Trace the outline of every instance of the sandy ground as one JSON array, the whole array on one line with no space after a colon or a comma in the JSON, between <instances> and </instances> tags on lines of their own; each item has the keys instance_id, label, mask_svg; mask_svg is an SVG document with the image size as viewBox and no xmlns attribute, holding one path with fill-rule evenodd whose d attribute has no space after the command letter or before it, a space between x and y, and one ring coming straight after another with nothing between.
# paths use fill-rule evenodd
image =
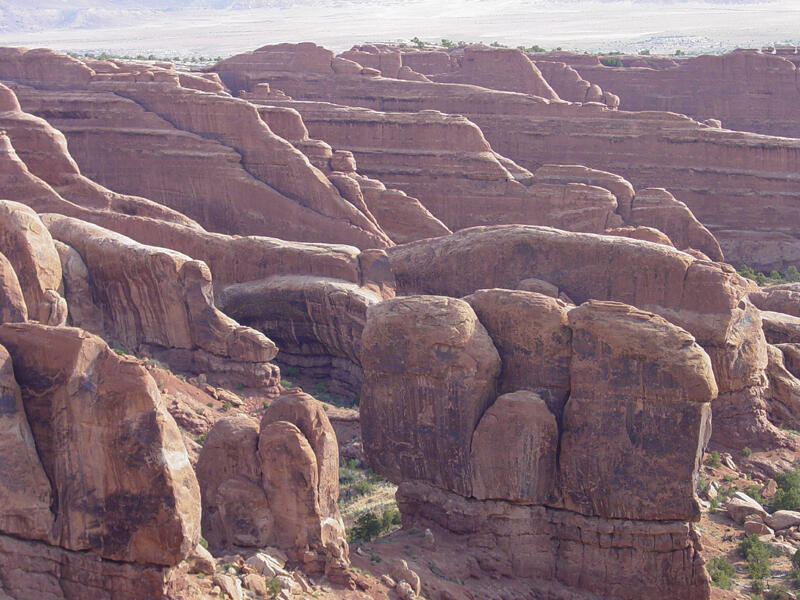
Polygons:
<instances>
[{"instance_id":1,"label":"sandy ground","mask_svg":"<svg viewBox=\"0 0 800 600\"><path fill-rule=\"evenodd\" d=\"M366 41L406 40L416 36L427 41L447 40L491 43L495 41L512 46L538 44L548 49L559 47L578 50L635 52L646 48L656 53L724 51L736 47L757 47L769 43L800 42L800 0L767 0L760 2L717 2L652 0L448 0L434 1L412 0L324 0L317 2L290 0L281 7L240 10L183 10L145 19L133 18L125 26L90 29L67 29L29 33L0 33L0 45L54 48L63 51L104 51L116 54L153 53L164 56L225 56L271 43L313 40L338 52Z\"/></svg>"}]
</instances>

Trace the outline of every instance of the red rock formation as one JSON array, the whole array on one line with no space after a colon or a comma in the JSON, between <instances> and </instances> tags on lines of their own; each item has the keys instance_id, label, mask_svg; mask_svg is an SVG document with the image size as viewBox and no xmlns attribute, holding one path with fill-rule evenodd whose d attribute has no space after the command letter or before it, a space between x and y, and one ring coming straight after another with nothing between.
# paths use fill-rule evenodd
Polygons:
<instances>
[{"instance_id":1,"label":"red rock formation","mask_svg":"<svg viewBox=\"0 0 800 600\"><path fill-rule=\"evenodd\" d=\"M764 134L789 137L800 137L800 122L791 107L800 90L797 66L786 57L751 51L737 51L720 56L709 55L656 62L651 59L642 64L627 64L622 68L606 68L598 60L588 61L584 58L574 62L571 55L562 55L561 59L577 71L584 78L620 96L622 109L635 111L660 110L686 114L698 120L719 119L726 128ZM546 70L544 63L537 60L537 65Z\"/></svg>"},{"instance_id":2,"label":"red rock formation","mask_svg":"<svg viewBox=\"0 0 800 600\"><path fill-rule=\"evenodd\" d=\"M619 303L591 301L568 312L570 335L551 339L571 357L566 367L571 394L562 416L553 413L538 395L526 390L493 398L493 388L513 387L513 382L504 383L506 359L524 362L545 381L552 372L548 353L516 351L513 325L520 317L491 310L508 296L513 304L528 296L531 302L558 303L535 293L487 289L472 296L495 324L486 331L471 308L460 300L435 296L413 296L386 301L370 310L363 340L365 380L362 396L362 428L369 465L400 485L397 495L405 526L437 527L464 537L464 553L474 553L480 570L506 579L527 578L529 588L546 593L556 586L563 597L581 592L588 597L646 598L665 593L682 598L701 599L709 596L709 583L698 554L697 538L688 522L700 518L694 483L708 433L710 404L717 392L709 357L687 332L655 315ZM595 532L614 532L617 527L630 533L617 543L604 544ZM622 576L630 562L631 553L638 557L635 577ZM505 368L498 369L496 342ZM558 371L552 385L560 386Z\"/></svg>"},{"instance_id":3,"label":"red rock formation","mask_svg":"<svg viewBox=\"0 0 800 600\"><path fill-rule=\"evenodd\" d=\"M405 81L386 78L286 70L288 47L282 46L276 56L285 57L279 62L269 47L223 61L213 68L233 90L246 81L248 86L265 80L299 100L325 101L386 111L412 112L428 109L463 115L478 125L494 150L532 171L546 163L580 164L622 175L637 188L666 187L682 202L717 236L728 260L768 269L800 262L800 244L795 236L794 218L787 199L798 192L795 180L782 174L797 172L800 158L800 141L722 130L671 113L655 112L629 113L596 106L552 102L532 96L461 85ZM309 50L297 48L299 56Z\"/></svg>"},{"instance_id":4,"label":"red rock formation","mask_svg":"<svg viewBox=\"0 0 800 600\"><path fill-rule=\"evenodd\" d=\"M88 597L111 597L128 600L139 597L166 598L175 569L196 545L200 534L200 491L176 425L165 409L154 381L137 362L117 356L102 340L77 329L18 323L0 325L0 344L4 345L3 387L13 404L3 411L4 426L0 442L6 457L15 456L14 466L2 470L0 493L4 500L0 518L0 579L3 589L14 598L46 598L77 600Z\"/></svg>"},{"instance_id":5,"label":"red rock formation","mask_svg":"<svg viewBox=\"0 0 800 600\"><path fill-rule=\"evenodd\" d=\"M391 249L389 257L396 279L398 294L440 294L462 296L484 288L516 289L520 282L530 278L545 280L579 304L590 299L618 301L654 312L692 333L711 357L720 394L714 405L714 438L724 445L765 447L781 437L766 419L769 396L764 384L767 354L758 311L745 298L751 287L728 266L699 260L664 245L623 238L564 232L551 229L526 226L503 226L490 228L472 228L435 240L416 242Z\"/></svg>"},{"instance_id":6,"label":"red rock formation","mask_svg":"<svg viewBox=\"0 0 800 600\"><path fill-rule=\"evenodd\" d=\"M543 76L535 64L519 49L499 49L477 46L465 47L457 70L429 76L432 81L447 83L459 83L470 84L492 89L529 94L552 100L558 100L559 97ZM388 77L392 75L383 74Z\"/></svg>"},{"instance_id":7,"label":"red rock formation","mask_svg":"<svg viewBox=\"0 0 800 600\"><path fill-rule=\"evenodd\" d=\"M72 92L52 91L46 72L25 71L27 62L16 54L0 66L0 79L34 85L13 85L26 110L44 115L70 138L76 158L87 176L117 190L139 194L192 216L212 230L240 234L279 234L283 237L312 241L350 242L362 247L383 247L391 243L383 232L337 192L336 188L293 147L270 131L251 104L225 94L204 92L181 86L177 72L153 66L129 65L117 72L93 74L89 82L76 83ZM165 158L164 148L181 146L192 150ZM35 166L30 164L18 144L14 144L34 173L39 174ZM62 57L52 54L50 59L56 66ZM116 147L117 153L105 152L107 147ZM222 190L217 183L227 182ZM149 177L138 176L148 171Z\"/></svg>"},{"instance_id":8,"label":"red rock formation","mask_svg":"<svg viewBox=\"0 0 800 600\"><path fill-rule=\"evenodd\" d=\"M205 264L173 251L140 244L119 234L69 217L50 215L45 218L52 234L60 241L76 250L86 266L92 300L103 316L102 322L75 323L102 334L132 350L149 350L180 369L264 388L265 393L277 393L279 373L277 368L268 362L277 355L277 346L263 334L239 324L214 307L210 272Z\"/></svg>"},{"instance_id":9,"label":"red rock formation","mask_svg":"<svg viewBox=\"0 0 800 600\"><path fill-rule=\"evenodd\" d=\"M197 472L202 494L204 534L213 548L256 548L274 546L287 551L292 561L312 574L342 575L349 564L342 520L338 508L338 447L335 434L320 404L298 388L286 392L267 408L260 426L251 418L241 415L220 420L212 428L198 459ZM313 552L311 560L303 554Z\"/></svg>"}]
</instances>

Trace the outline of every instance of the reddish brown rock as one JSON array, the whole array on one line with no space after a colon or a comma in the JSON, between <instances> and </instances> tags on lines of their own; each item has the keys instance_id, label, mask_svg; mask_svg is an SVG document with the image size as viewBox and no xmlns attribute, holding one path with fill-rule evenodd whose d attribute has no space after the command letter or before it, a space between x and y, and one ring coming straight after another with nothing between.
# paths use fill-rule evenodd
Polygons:
<instances>
[{"instance_id":1,"label":"reddish brown rock","mask_svg":"<svg viewBox=\"0 0 800 600\"><path fill-rule=\"evenodd\" d=\"M135 350L147 348L162 354L168 361L194 372L207 372L253 385L276 388L277 369L269 363L277 353L277 347L264 334L240 325L214 307L210 272L205 264L173 251L144 245L105 229L67 217L52 215L47 217L48 226L55 237L78 252L87 268L94 303L103 312L102 323L86 322L75 323L92 331L105 334L127 348ZM110 281L116 282L113 287L105 284Z\"/></svg>"},{"instance_id":2,"label":"reddish brown rock","mask_svg":"<svg viewBox=\"0 0 800 600\"><path fill-rule=\"evenodd\" d=\"M711 358L720 394L714 405L715 421L714 435L723 443L738 447L770 445L781 437L767 419L764 373L767 365L766 344L757 310L745 298L751 287L728 266L700 261L669 247L623 238L574 233L527 226L505 226L489 228L470 228L443 238L399 246L388 252L400 294L424 293L463 296L483 288L515 288L522 279L537 278L551 283L577 303L592 299L618 301L659 314L692 334Z\"/></svg>"},{"instance_id":3,"label":"reddish brown rock","mask_svg":"<svg viewBox=\"0 0 800 600\"><path fill-rule=\"evenodd\" d=\"M286 391L269 405L261 421L261 429L270 424L279 421L286 421L297 426L308 441L314 453L318 470L319 509L323 519L338 520L342 530L344 526L341 522L337 504L339 493L339 452L336 434L321 404L311 396L302 392L298 387Z\"/></svg>"},{"instance_id":4,"label":"reddish brown rock","mask_svg":"<svg viewBox=\"0 0 800 600\"><path fill-rule=\"evenodd\" d=\"M53 496L50 484L38 455L26 414L19 387L15 379L11 358L6 350L0 346L0 474L0 532L19 537L48 542L52 542L55 526L55 516L50 510Z\"/></svg>"},{"instance_id":5,"label":"reddish brown rock","mask_svg":"<svg viewBox=\"0 0 800 600\"><path fill-rule=\"evenodd\" d=\"M437 82L470 84L492 89L529 94L552 100L559 100L558 95L546 81L537 67L523 52L517 49L499 49L476 46L468 46L464 50L458 69L445 73L430 75L430 79Z\"/></svg>"},{"instance_id":6,"label":"reddish brown rock","mask_svg":"<svg viewBox=\"0 0 800 600\"><path fill-rule=\"evenodd\" d=\"M533 504L544 504L549 502L554 491L559 434L555 416L541 397L533 392L519 391L500 396L484 414L474 432L471 444L472 495L479 500L500 499Z\"/></svg>"},{"instance_id":7,"label":"reddish brown rock","mask_svg":"<svg viewBox=\"0 0 800 600\"><path fill-rule=\"evenodd\" d=\"M55 523L54 543L72 551L92 550L104 559L169 566L179 564L196 545L199 537L199 490L176 424L165 410L154 381L137 362L118 357L101 339L73 328L52 328L35 324L8 324L0 326L0 343L9 350L42 466L53 486Z\"/></svg>"},{"instance_id":8,"label":"reddish brown rock","mask_svg":"<svg viewBox=\"0 0 800 600\"><path fill-rule=\"evenodd\" d=\"M362 339L361 362L366 376L361 396L361 425L365 452L372 468L397 483L407 479L424 480L469 496L471 488L469 450L472 434L482 415L494 399L495 380L500 371L500 358L487 332L467 303L453 298L411 296L384 301L369 309Z\"/></svg>"},{"instance_id":9,"label":"reddish brown rock","mask_svg":"<svg viewBox=\"0 0 800 600\"><path fill-rule=\"evenodd\" d=\"M197 469L204 505L204 535L215 549L258 548L273 546L286 550L294 561L304 564L303 568L315 573L345 568L348 563L344 527L338 508L338 447L335 434L320 404L299 390L289 390L266 409L260 428L256 421L243 415L222 419L213 426L198 459ZM312 553L309 562L303 558L305 553Z\"/></svg>"},{"instance_id":10,"label":"reddish brown rock","mask_svg":"<svg viewBox=\"0 0 800 600\"><path fill-rule=\"evenodd\" d=\"M47 323L50 316L49 304L44 297L48 290L58 290L61 286L61 264L50 233L33 210L23 204L0 199L0 249L9 261L17 276L27 307L28 316L32 319Z\"/></svg>"},{"instance_id":11,"label":"reddish brown rock","mask_svg":"<svg viewBox=\"0 0 800 600\"><path fill-rule=\"evenodd\" d=\"M531 292L496 289L478 291L464 298L471 306L494 342L501 359L502 373L498 391L502 393L514 392L518 390L530 390L539 394L553 413L560 418L564 402L569 391L569 367L571 356L570 342L572 333L567 324L567 306L559 300Z\"/></svg>"},{"instance_id":12,"label":"reddish brown rock","mask_svg":"<svg viewBox=\"0 0 800 600\"><path fill-rule=\"evenodd\" d=\"M774 175L797 172L800 158L800 141L713 128L673 112L624 112L596 104L560 103L529 95L464 85L344 76L319 72L290 71L285 67L287 46L273 50L266 46L257 52L228 59L213 68L235 90L244 80L250 85L265 79L297 100L330 102L385 111L417 112L428 109L463 115L478 126L494 150L533 172L545 163L580 164L621 175L637 188L666 187L716 236L728 260L737 265L746 263L761 269L783 268L800 261L800 243L797 239L795 217L785 199L797 193L797 183L792 177Z\"/></svg>"},{"instance_id":13,"label":"reddish brown rock","mask_svg":"<svg viewBox=\"0 0 800 600\"><path fill-rule=\"evenodd\" d=\"M354 152L361 173L409 193L447 227L454 230L474 225L509 223L528 223L581 231L602 232L615 217L617 202L611 194L586 181L574 180L569 181L535 180L531 173L506 158L495 154L478 128L465 118L433 111L414 113L380 112L318 102L269 101L284 107L291 107L300 112L311 134L339 148ZM402 226L413 214L417 222L423 221L402 197L382 196L373 200L365 192L365 200L378 221L393 231L397 242L409 241L413 231L409 225L398 232L395 213L402 209L400 216ZM444 235L443 230L428 225L415 239Z\"/></svg>"},{"instance_id":14,"label":"reddish brown rock","mask_svg":"<svg viewBox=\"0 0 800 600\"><path fill-rule=\"evenodd\" d=\"M750 51L736 51L722 55L706 55L677 60L665 60L660 63L650 60L640 66L626 64L624 68L603 68L598 61L573 60L573 55L561 55L563 59L584 77L622 97L622 107L630 111L662 110L686 114L700 121L711 118L721 120L725 128L788 137L797 137L800 133L800 123L787 107L798 92L796 77L797 66L787 57Z\"/></svg>"},{"instance_id":15,"label":"reddish brown rock","mask_svg":"<svg viewBox=\"0 0 800 600\"><path fill-rule=\"evenodd\" d=\"M667 597L691 600L706 600L710 594L710 584L701 555L698 536L687 523L670 521L605 520L539 506L523 506L506 502L469 499L426 483L409 481L400 485L396 496L406 526L456 533L458 553L473 556L477 574L504 581L504 587L511 587L510 577L526 578L516 591L518 596L550 594L554 597L617 598L628 600Z\"/></svg>"},{"instance_id":16,"label":"reddish brown rock","mask_svg":"<svg viewBox=\"0 0 800 600\"><path fill-rule=\"evenodd\" d=\"M618 303L591 301L568 312L569 324L573 331L570 371L570 396L564 411L559 459L559 478L565 505L576 512L604 517L652 520L699 520L700 509L694 490L696 473L710 434L711 401L716 398L717 390L710 359L690 334L659 317Z\"/></svg>"},{"instance_id":17,"label":"reddish brown rock","mask_svg":"<svg viewBox=\"0 0 800 600\"><path fill-rule=\"evenodd\" d=\"M17 276L13 266L7 258L0 252L0 323L11 322L22 322L27 321L28 313L23 293Z\"/></svg>"},{"instance_id":18,"label":"reddish brown rock","mask_svg":"<svg viewBox=\"0 0 800 600\"><path fill-rule=\"evenodd\" d=\"M203 535L215 550L236 547L265 547L274 539L274 518L265 494L260 484L261 469L257 456L259 429L257 421L243 414L219 420L210 430L199 456L196 471L202 496L203 514Z\"/></svg>"}]
</instances>

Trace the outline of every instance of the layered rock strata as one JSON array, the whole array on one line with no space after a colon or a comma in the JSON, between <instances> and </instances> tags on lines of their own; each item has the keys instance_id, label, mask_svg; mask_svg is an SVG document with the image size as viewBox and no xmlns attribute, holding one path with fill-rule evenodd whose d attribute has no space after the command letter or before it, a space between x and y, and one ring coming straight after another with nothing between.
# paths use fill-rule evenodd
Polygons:
<instances>
[{"instance_id":1,"label":"layered rock strata","mask_svg":"<svg viewBox=\"0 0 800 600\"><path fill-rule=\"evenodd\" d=\"M791 206L799 188L796 174L800 148L796 140L723 130L674 113L616 111L603 106L552 101L540 97L461 84L407 81L366 74L338 74L324 61L324 49L285 45L277 47L266 47L225 60L213 68L233 91L266 82L296 99L329 102L383 111L406 112L433 110L463 115L478 126L494 150L532 172L545 163L576 164L620 174L637 188L666 187L718 238L728 260L737 265L747 263L762 269L783 268L800 260L800 244L797 240ZM315 57L315 70L293 68L305 62L305 54Z\"/></svg>"},{"instance_id":2,"label":"layered rock strata","mask_svg":"<svg viewBox=\"0 0 800 600\"><path fill-rule=\"evenodd\" d=\"M710 404L717 392L710 359L689 333L657 316L620 303L592 301L571 309L559 301L536 293L495 289L479 291L469 300L479 304L488 321L485 328L467 301L438 296L409 296L386 301L370 309L363 341L362 429L366 455L373 469L399 484L398 497L405 527L436 527L464 536L464 548L481 548L473 554L483 572L495 576L527 579L533 589L550 591L553 582L562 587L559 598L579 591L589 598L658 598L665 593L682 598L709 598L709 583L690 522L699 519L699 505L693 489L710 426ZM519 343L525 333L531 338L538 336L567 357L566 362ZM563 387L565 378L570 392L563 409L546 403L539 390ZM537 330L551 325L565 329L556 337ZM633 556L637 556L635 574L628 578L619 574L628 571ZM522 364L529 368L529 381L520 378ZM518 389L497 397L498 389ZM500 448L498 434L507 442Z\"/></svg>"},{"instance_id":3,"label":"layered rock strata","mask_svg":"<svg viewBox=\"0 0 800 600\"><path fill-rule=\"evenodd\" d=\"M766 380L767 353L759 312L746 298L751 286L727 265L700 260L664 245L626 238L575 233L530 226L501 226L486 228L470 228L442 238L398 246L388 254L397 283L397 294L439 294L460 297L485 288L515 289L531 278L547 282L578 304L593 299L623 302L658 314L690 332L711 357L720 396L714 402L714 436L722 445L764 447L776 443L780 435L767 419L767 406L770 400ZM463 269L466 260L471 269Z\"/></svg>"}]
</instances>

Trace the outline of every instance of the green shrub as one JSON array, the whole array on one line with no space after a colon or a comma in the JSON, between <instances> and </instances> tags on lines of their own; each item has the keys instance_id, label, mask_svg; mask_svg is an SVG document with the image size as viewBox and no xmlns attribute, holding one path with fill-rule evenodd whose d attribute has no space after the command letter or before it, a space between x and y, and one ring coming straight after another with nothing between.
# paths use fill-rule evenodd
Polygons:
<instances>
[{"instance_id":1,"label":"green shrub","mask_svg":"<svg viewBox=\"0 0 800 600\"><path fill-rule=\"evenodd\" d=\"M639 51L638 55L649 56L651 53L649 49L646 49Z\"/></svg>"},{"instance_id":2,"label":"green shrub","mask_svg":"<svg viewBox=\"0 0 800 600\"><path fill-rule=\"evenodd\" d=\"M368 511L359 516L351 529L348 537L353 541L370 541L375 538L380 534L382 525L380 519L373 513Z\"/></svg>"},{"instance_id":3,"label":"green shrub","mask_svg":"<svg viewBox=\"0 0 800 600\"><path fill-rule=\"evenodd\" d=\"M718 451L714 450L709 455L706 460L706 464L714 468L721 468L721 459L720 455Z\"/></svg>"},{"instance_id":4,"label":"green shrub","mask_svg":"<svg viewBox=\"0 0 800 600\"><path fill-rule=\"evenodd\" d=\"M770 552L768 546L759 539L757 535L752 534L745 537L740 543L738 547L739 554L747 561L747 573L754 581L762 580L769 576L770 572Z\"/></svg>"},{"instance_id":5,"label":"green shrub","mask_svg":"<svg viewBox=\"0 0 800 600\"><path fill-rule=\"evenodd\" d=\"M706 566L714 586L722 589L729 590L732 584L732 580L735 575L735 570L732 564L723 557L717 557L710 560Z\"/></svg>"},{"instance_id":6,"label":"green shrub","mask_svg":"<svg viewBox=\"0 0 800 600\"><path fill-rule=\"evenodd\" d=\"M232 408L232 406L231 402L227 401L225 402L224 402L220 409L222 412L226 412Z\"/></svg>"},{"instance_id":7,"label":"green shrub","mask_svg":"<svg viewBox=\"0 0 800 600\"><path fill-rule=\"evenodd\" d=\"M199 541L199 543L203 548L208 549L208 543L206 539L202 537L201 537Z\"/></svg>"},{"instance_id":8,"label":"green shrub","mask_svg":"<svg viewBox=\"0 0 800 600\"><path fill-rule=\"evenodd\" d=\"M774 497L771 505L774 510L800 510L800 470L793 469L775 477L779 489Z\"/></svg>"},{"instance_id":9,"label":"green shrub","mask_svg":"<svg viewBox=\"0 0 800 600\"><path fill-rule=\"evenodd\" d=\"M800 550L797 550L791 558L791 562L793 566L796 570L800 571Z\"/></svg>"},{"instance_id":10,"label":"green shrub","mask_svg":"<svg viewBox=\"0 0 800 600\"><path fill-rule=\"evenodd\" d=\"M614 57L610 57L606 58L601 58L600 61L604 66L611 67L622 67L623 65L622 61L618 58Z\"/></svg>"},{"instance_id":11,"label":"green shrub","mask_svg":"<svg viewBox=\"0 0 800 600\"><path fill-rule=\"evenodd\" d=\"M401 523L401 516L399 510L394 508L388 508L383 511L381 519L381 526L383 531L388 531L395 526L399 526Z\"/></svg>"},{"instance_id":12,"label":"green shrub","mask_svg":"<svg viewBox=\"0 0 800 600\"><path fill-rule=\"evenodd\" d=\"M742 455L745 457L747 457L751 456L752 452L752 451L749 447L745 447L742 451Z\"/></svg>"},{"instance_id":13,"label":"green shrub","mask_svg":"<svg viewBox=\"0 0 800 600\"><path fill-rule=\"evenodd\" d=\"M787 600L794 599L794 595L791 594L788 588L782 585L778 584L771 587L768 592L763 595L764 600Z\"/></svg>"},{"instance_id":14,"label":"green shrub","mask_svg":"<svg viewBox=\"0 0 800 600\"><path fill-rule=\"evenodd\" d=\"M265 580L267 591L267 597L271 600L278 599L282 591L282 587L280 581L275 577L266 577Z\"/></svg>"},{"instance_id":15,"label":"green shrub","mask_svg":"<svg viewBox=\"0 0 800 600\"><path fill-rule=\"evenodd\" d=\"M284 388L290 388L294 387L294 383L290 381L285 379L280 380L280 385Z\"/></svg>"},{"instance_id":16,"label":"green shrub","mask_svg":"<svg viewBox=\"0 0 800 600\"><path fill-rule=\"evenodd\" d=\"M763 504L767 501L762 497L760 492L761 488L756 485L751 485L746 487L744 491L749 496L755 500L760 504Z\"/></svg>"},{"instance_id":17,"label":"green shrub","mask_svg":"<svg viewBox=\"0 0 800 600\"><path fill-rule=\"evenodd\" d=\"M373 484L366 480L358 480L353 485L353 489L357 495L366 495L372 492L374 488Z\"/></svg>"}]
</instances>

